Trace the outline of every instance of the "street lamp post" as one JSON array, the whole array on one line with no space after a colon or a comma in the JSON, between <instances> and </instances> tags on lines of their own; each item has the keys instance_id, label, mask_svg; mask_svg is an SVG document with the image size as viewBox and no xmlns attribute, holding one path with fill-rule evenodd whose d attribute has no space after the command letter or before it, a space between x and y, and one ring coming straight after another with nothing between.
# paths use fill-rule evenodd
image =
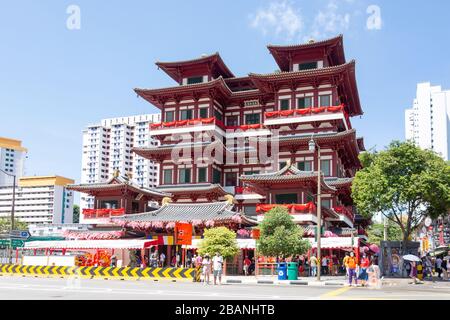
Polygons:
<instances>
[{"instance_id":1,"label":"street lamp post","mask_svg":"<svg viewBox=\"0 0 450 320\"><path fill-rule=\"evenodd\" d=\"M313 152L317 149L317 173L318 177L317 186L317 200L316 204L317 208L317 233L316 231L317 239L317 258L318 262L317 271L317 280L320 281L321 273L321 230L322 226L321 209L321 157L320 146L311 138L308 144L309 148L309 151Z\"/></svg>"},{"instance_id":2,"label":"street lamp post","mask_svg":"<svg viewBox=\"0 0 450 320\"><path fill-rule=\"evenodd\" d=\"M11 231L15 229L15 222L14 224L15 218L15 198L16 180L16 175L8 173L0 169L0 173L1 172L9 176L13 177L13 195L12 200L11 219L11 227L10 229ZM12 262L12 246L11 246L9 251L9 258L11 264Z\"/></svg>"}]
</instances>

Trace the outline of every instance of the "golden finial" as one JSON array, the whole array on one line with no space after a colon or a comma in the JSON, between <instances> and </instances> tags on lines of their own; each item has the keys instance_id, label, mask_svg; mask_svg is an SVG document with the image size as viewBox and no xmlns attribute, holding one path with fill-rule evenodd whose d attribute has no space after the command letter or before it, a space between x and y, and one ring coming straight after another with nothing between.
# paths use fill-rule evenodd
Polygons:
<instances>
[{"instance_id":1,"label":"golden finial","mask_svg":"<svg viewBox=\"0 0 450 320\"><path fill-rule=\"evenodd\" d=\"M161 202L163 206L168 204L172 202L172 199L169 197L165 197L161 200L163 201Z\"/></svg>"},{"instance_id":2,"label":"golden finial","mask_svg":"<svg viewBox=\"0 0 450 320\"><path fill-rule=\"evenodd\" d=\"M117 168L115 171L114 169L113 177L115 178L119 177L120 173L120 172Z\"/></svg>"},{"instance_id":3,"label":"golden finial","mask_svg":"<svg viewBox=\"0 0 450 320\"><path fill-rule=\"evenodd\" d=\"M226 199L227 203L231 205L232 204L234 203L234 197L232 195L228 194L223 197Z\"/></svg>"}]
</instances>

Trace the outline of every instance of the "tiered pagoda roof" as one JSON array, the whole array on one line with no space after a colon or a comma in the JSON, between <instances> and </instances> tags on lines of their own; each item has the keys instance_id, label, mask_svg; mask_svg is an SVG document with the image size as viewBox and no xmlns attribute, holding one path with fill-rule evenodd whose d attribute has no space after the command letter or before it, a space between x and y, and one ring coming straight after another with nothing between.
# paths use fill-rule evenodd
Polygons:
<instances>
[{"instance_id":1,"label":"tiered pagoda roof","mask_svg":"<svg viewBox=\"0 0 450 320\"><path fill-rule=\"evenodd\" d=\"M113 221L125 221L130 222L134 221L139 222L172 222L187 221L185 222L200 221L205 222L209 220L226 223L227 222L237 221L235 217L239 217L242 224L255 225L258 223L254 219L240 212L232 211L233 205L228 202L213 202L211 203L193 203L185 204L169 203L162 206L162 207L155 211L137 214L132 214L121 217L113 218Z\"/></svg>"},{"instance_id":2,"label":"tiered pagoda roof","mask_svg":"<svg viewBox=\"0 0 450 320\"><path fill-rule=\"evenodd\" d=\"M127 178L122 176L113 177L106 182L101 183L83 184L76 184L68 185L67 188L68 190L72 190L84 193L91 195L95 195L99 192L112 191L123 191L125 190L133 192L137 194L141 194L149 196L153 198L161 199L165 197L169 197L172 196L168 193L164 192L151 188L142 187L135 184Z\"/></svg>"},{"instance_id":3,"label":"tiered pagoda roof","mask_svg":"<svg viewBox=\"0 0 450 320\"><path fill-rule=\"evenodd\" d=\"M229 194L220 184L206 183L200 183L192 184L184 184L162 185L158 186L157 190L164 193L168 193L172 194L175 198L178 196L185 196L186 194L193 195L202 196L221 197Z\"/></svg>"}]
</instances>

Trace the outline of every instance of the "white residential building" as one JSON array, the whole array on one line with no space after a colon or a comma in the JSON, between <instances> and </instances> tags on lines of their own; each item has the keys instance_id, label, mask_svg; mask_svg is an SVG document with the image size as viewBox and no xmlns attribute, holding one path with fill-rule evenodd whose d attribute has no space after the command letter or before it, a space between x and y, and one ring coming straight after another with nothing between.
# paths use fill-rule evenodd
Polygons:
<instances>
[{"instance_id":1,"label":"white residential building","mask_svg":"<svg viewBox=\"0 0 450 320\"><path fill-rule=\"evenodd\" d=\"M159 184L158 177L158 168L156 164L148 160L134 154L130 151L134 147L145 147L153 145L157 145L157 141L149 137L149 129L150 123L156 123L161 121L161 114L136 115L135 116L104 119L98 125L89 125L83 132L82 168L81 179L81 183L99 183L104 182L111 178L117 169L122 174L131 173L132 181L142 187L155 187ZM83 194L80 198L80 209L87 208L93 208L93 197L87 196Z\"/></svg>"},{"instance_id":2,"label":"white residential building","mask_svg":"<svg viewBox=\"0 0 450 320\"><path fill-rule=\"evenodd\" d=\"M441 86L432 86L429 82L426 83L418 83L416 97L413 102L413 108L405 110L405 139L414 141L417 145L423 149L431 149L440 154L445 160L449 160L450 142L450 90L442 90Z\"/></svg>"},{"instance_id":3,"label":"white residential building","mask_svg":"<svg viewBox=\"0 0 450 320\"><path fill-rule=\"evenodd\" d=\"M34 176L32 177L23 177L19 179L15 194L15 217L20 221L32 224L50 224L55 223L60 224L73 223L73 192L66 189L66 185L74 183L74 180L58 176ZM12 208L13 190L13 186L0 186L0 217L10 217Z\"/></svg>"},{"instance_id":4,"label":"white residential building","mask_svg":"<svg viewBox=\"0 0 450 320\"><path fill-rule=\"evenodd\" d=\"M0 137L0 169L7 173L0 172L0 186L9 185L13 185L13 177L8 175L16 175L16 182L24 173L24 162L27 153L27 149L22 146L22 141L8 138Z\"/></svg>"}]
</instances>

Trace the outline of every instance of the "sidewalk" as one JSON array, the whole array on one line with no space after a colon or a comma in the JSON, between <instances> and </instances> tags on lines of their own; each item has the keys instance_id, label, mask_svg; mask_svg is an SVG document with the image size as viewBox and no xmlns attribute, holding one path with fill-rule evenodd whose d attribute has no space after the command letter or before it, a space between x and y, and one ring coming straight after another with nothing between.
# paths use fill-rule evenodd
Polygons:
<instances>
[{"instance_id":1,"label":"sidewalk","mask_svg":"<svg viewBox=\"0 0 450 320\"><path fill-rule=\"evenodd\" d=\"M296 285L319 286L344 286L348 281L342 276L327 276L321 277L321 281L317 281L316 277L302 277L295 280L278 280L278 276L224 276L224 283L229 284L236 284L259 285Z\"/></svg>"}]
</instances>

